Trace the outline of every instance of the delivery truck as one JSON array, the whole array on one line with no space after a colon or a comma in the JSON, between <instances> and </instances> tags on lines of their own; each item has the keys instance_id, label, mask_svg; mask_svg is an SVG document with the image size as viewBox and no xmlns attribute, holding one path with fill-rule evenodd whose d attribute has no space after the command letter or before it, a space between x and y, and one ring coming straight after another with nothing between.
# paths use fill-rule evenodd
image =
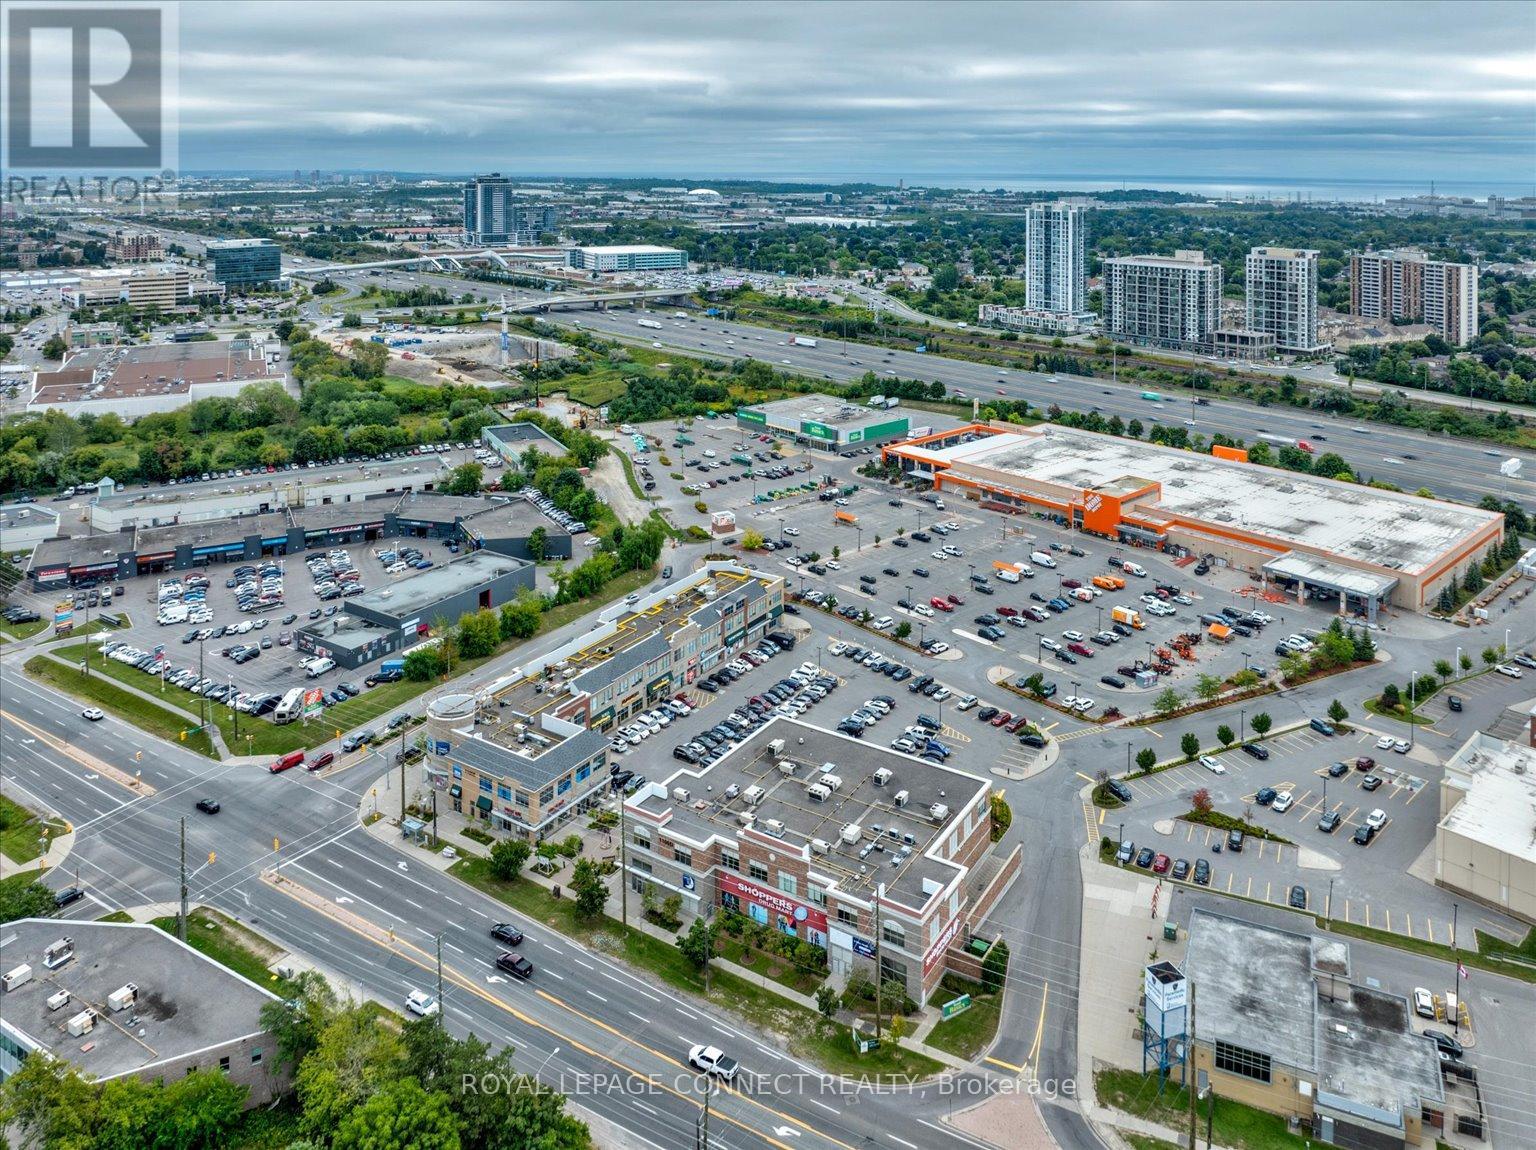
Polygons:
<instances>
[{"instance_id":1,"label":"delivery truck","mask_svg":"<svg viewBox=\"0 0 1536 1150\"><path fill-rule=\"evenodd\" d=\"M792 346L814 348L818 346L818 340L814 338L796 335L789 338L788 343Z\"/></svg>"},{"instance_id":2,"label":"delivery truck","mask_svg":"<svg viewBox=\"0 0 1536 1150\"><path fill-rule=\"evenodd\" d=\"M640 319L637 324L643 328L654 329L661 329L664 325L659 321L648 319Z\"/></svg>"},{"instance_id":3,"label":"delivery truck","mask_svg":"<svg viewBox=\"0 0 1536 1150\"><path fill-rule=\"evenodd\" d=\"M1126 606L1114 606L1112 610L1112 618L1114 622L1126 625L1138 630L1144 629L1145 625L1138 611Z\"/></svg>"}]
</instances>

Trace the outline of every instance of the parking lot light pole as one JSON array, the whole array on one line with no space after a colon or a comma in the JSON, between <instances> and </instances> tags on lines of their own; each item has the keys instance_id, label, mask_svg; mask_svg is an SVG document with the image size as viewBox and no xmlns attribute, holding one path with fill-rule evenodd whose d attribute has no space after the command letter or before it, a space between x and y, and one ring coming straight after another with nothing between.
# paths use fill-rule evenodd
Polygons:
<instances>
[{"instance_id":1,"label":"parking lot light pole","mask_svg":"<svg viewBox=\"0 0 1536 1150\"><path fill-rule=\"evenodd\" d=\"M1244 672L1248 672L1249 666L1250 653L1246 651L1242 652L1244 662L1243 667Z\"/></svg>"},{"instance_id":2,"label":"parking lot light pole","mask_svg":"<svg viewBox=\"0 0 1536 1150\"><path fill-rule=\"evenodd\" d=\"M1334 881L1334 878L1330 878L1328 892L1327 901L1325 907L1325 921L1331 925L1331 904Z\"/></svg>"},{"instance_id":3,"label":"parking lot light pole","mask_svg":"<svg viewBox=\"0 0 1536 1150\"><path fill-rule=\"evenodd\" d=\"M1240 726L1238 742L1240 746L1245 740L1245 710L1240 708Z\"/></svg>"},{"instance_id":4,"label":"parking lot light pole","mask_svg":"<svg viewBox=\"0 0 1536 1150\"><path fill-rule=\"evenodd\" d=\"M1096 606L1097 616L1097 625L1096 627L1097 631L1102 632L1102 620L1103 606Z\"/></svg>"}]
</instances>

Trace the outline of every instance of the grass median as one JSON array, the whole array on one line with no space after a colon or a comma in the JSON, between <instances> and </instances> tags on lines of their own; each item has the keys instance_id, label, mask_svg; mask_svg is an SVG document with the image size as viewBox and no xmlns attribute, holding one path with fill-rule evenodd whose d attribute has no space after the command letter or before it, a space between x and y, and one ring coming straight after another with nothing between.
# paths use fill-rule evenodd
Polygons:
<instances>
[{"instance_id":1,"label":"grass median","mask_svg":"<svg viewBox=\"0 0 1536 1150\"><path fill-rule=\"evenodd\" d=\"M971 1062L990 1046L995 1036L1000 1019L1001 995L983 993L980 983L951 974L946 975L929 1001L930 1008L940 1008L946 1003L966 994L972 995L972 1002L969 1008L949 1019L938 1022L929 1033L925 1044Z\"/></svg>"},{"instance_id":2,"label":"grass median","mask_svg":"<svg viewBox=\"0 0 1536 1150\"><path fill-rule=\"evenodd\" d=\"M1188 1129L1189 1101L1187 1092L1172 1077L1160 1090L1156 1074L1143 1074L1130 1070L1107 1069L1097 1071L1093 1077L1099 1102L1113 1109L1175 1129ZM1312 1144L1303 1135L1289 1132L1285 1117L1223 1098L1217 1093L1211 1127L1213 1136L1221 1145L1241 1150L1304 1150ZM1208 1101L1197 1101L1197 1117L1203 1138Z\"/></svg>"},{"instance_id":3,"label":"grass median","mask_svg":"<svg viewBox=\"0 0 1536 1150\"><path fill-rule=\"evenodd\" d=\"M269 970L269 965L282 955L281 949L221 913L202 907L195 907L188 914L187 944L205 956L280 996L286 996L292 992L292 986ZM152 920L154 925L172 936L177 936L177 916L171 915Z\"/></svg>"},{"instance_id":4,"label":"grass median","mask_svg":"<svg viewBox=\"0 0 1536 1150\"><path fill-rule=\"evenodd\" d=\"M605 916L592 920L582 918L570 898L555 899L544 887L524 877L509 883L493 878L486 859L461 859L450 868L451 874L536 921L651 974L670 987L707 1001L711 1010L727 1011L781 1037L792 1054L815 1061L829 1072L852 1075L883 1075L920 1079L941 1072L942 1065L916 1052L888 1044L866 1056L855 1054L848 1030L752 981L716 970L711 973L707 992L703 976L677 947ZM639 914L638 897L632 911Z\"/></svg>"},{"instance_id":5,"label":"grass median","mask_svg":"<svg viewBox=\"0 0 1536 1150\"><path fill-rule=\"evenodd\" d=\"M1479 950L1463 948L1455 951L1448 945L1336 919L1326 920L1318 918L1319 925L1335 933L1400 949L1449 963L1459 961L1468 967L1499 974L1528 983L1536 983L1536 931L1531 932L1519 945L1508 944L1483 932L1476 932Z\"/></svg>"},{"instance_id":6,"label":"grass median","mask_svg":"<svg viewBox=\"0 0 1536 1150\"><path fill-rule=\"evenodd\" d=\"M91 675L85 676L73 666L66 666L44 655L36 655L23 668L28 675L82 701L100 708L152 735L173 742L182 741L187 747L211 758L217 757L211 740L205 732L195 731L183 737L189 726L188 719L126 690L101 674L99 664Z\"/></svg>"}]
</instances>

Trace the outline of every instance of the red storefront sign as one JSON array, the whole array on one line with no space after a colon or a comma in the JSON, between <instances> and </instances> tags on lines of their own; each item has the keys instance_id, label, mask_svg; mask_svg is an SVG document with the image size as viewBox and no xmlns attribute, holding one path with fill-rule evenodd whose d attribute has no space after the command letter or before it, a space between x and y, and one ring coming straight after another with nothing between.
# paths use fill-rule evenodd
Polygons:
<instances>
[{"instance_id":1,"label":"red storefront sign","mask_svg":"<svg viewBox=\"0 0 1536 1150\"><path fill-rule=\"evenodd\" d=\"M777 891L762 887L729 873L717 873L718 885L722 891L732 893L745 902L754 903L776 914L784 916L797 925L803 924L824 934L827 930L827 917L823 911L800 903Z\"/></svg>"},{"instance_id":2,"label":"red storefront sign","mask_svg":"<svg viewBox=\"0 0 1536 1150\"><path fill-rule=\"evenodd\" d=\"M925 979L936 963L942 959L945 952L957 933L961 923L961 916L955 916L940 934L934 945L930 947L923 957L923 975Z\"/></svg>"}]
</instances>

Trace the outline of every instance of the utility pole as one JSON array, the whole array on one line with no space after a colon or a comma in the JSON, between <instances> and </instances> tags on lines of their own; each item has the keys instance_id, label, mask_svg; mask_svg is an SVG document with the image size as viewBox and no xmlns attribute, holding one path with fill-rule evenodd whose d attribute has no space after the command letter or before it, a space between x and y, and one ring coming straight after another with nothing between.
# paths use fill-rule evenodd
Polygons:
<instances>
[{"instance_id":1,"label":"utility pole","mask_svg":"<svg viewBox=\"0 0 1536 1150\"><path fill-rule=\"evenodd\" d=\"M1189 983L1189 1025L1185 1043L1186 1055L1184 1073L1184 1083L1188 1094L1189 1104L1189 1137L1188 1150L1196 1150L1197 1124L1195 1069L1195 984L1192 979Z\"/></svg>"},{"instance_id":2,"label":"utility pole","mask_svg":"<svg viewBox=\"0 0 1536 1150\"><path fill-rule=\"evenodd\" d=\"M620 799L619 822L619 874L621 882L621 926L627 926L627 893L628 887L625 833L625 825L624 802L621 794Z\"/></svg>"},{"instance_id":3,"label":"utility pole","mask_svg":"<svg viewBox=\"0 0 1536 1150\"><path fill-rule=\"evenodd\" d=\"M441 1028L444 1024L443 976L442 957L442 942L443 934L440 930L435 938L436 964L436 998L438 1009L436 1013L437 1024Z\"/></svg>"},{"instance_id":4,"label":"utility pole","mask_svg":"<svg viewBox=\"0 0 1536 1150\"><path fill-rule=\"evenodd\" d=\"M874 908L875 957L876 971L876 1012L875 1023L877 1044L880 1040L883 1008L882 945L882 929L880 919L880 901L883 896L884 884L877 886Z\"/></svg>"},{"instance_id":5,"label":"utility pole","mask_svg":"<svg viewBox=\"0 0 1536 1150\"><path fill-rule=\"evenodd\" d=\"M434 845L438 845L439 839L437 793L436 789L431 791L432 805L432 833Z\"/></svg>"},{"instance_id":6,"label":"utility pole","mask_svg":"<svg viewBox=\"0 0 1536 1150\"><path fill-rule=\"evenodd\" d=\"M1453 921L1451 941L1452 945L1453 969L1453 977L1452 986L1456 988L1456 997L1459 1008L1453 1012L1448 1011L1452 1016L1453 1033L1459 1033L1460 972L1460 965L1458 949L1457 927L1459 915L1459 903L1453 903Z\"/></svg>"},{"instance_id":7,"label":"utility pole","mask_svg":"<svg viewBox=\"0 0 1536 1150\"><path fill-rule=\"evenodd\" d=\"M400 816L402 826L406 816L406 766L403 754L399 755L400 769L401 790L400 801L401 807Z\"/></svg>"},{"instance_id":8,"label":"utility pole","mask_svg":"<svg viewBox=\"0 0 1536 1150\"><path fill-rule=\"evenodd\" d=\"M178 921L178 938L183 943L187 942L188 890L186 863L186 820L184 815L180 820L180 911Z\"/></svg>"}]
</instances>

